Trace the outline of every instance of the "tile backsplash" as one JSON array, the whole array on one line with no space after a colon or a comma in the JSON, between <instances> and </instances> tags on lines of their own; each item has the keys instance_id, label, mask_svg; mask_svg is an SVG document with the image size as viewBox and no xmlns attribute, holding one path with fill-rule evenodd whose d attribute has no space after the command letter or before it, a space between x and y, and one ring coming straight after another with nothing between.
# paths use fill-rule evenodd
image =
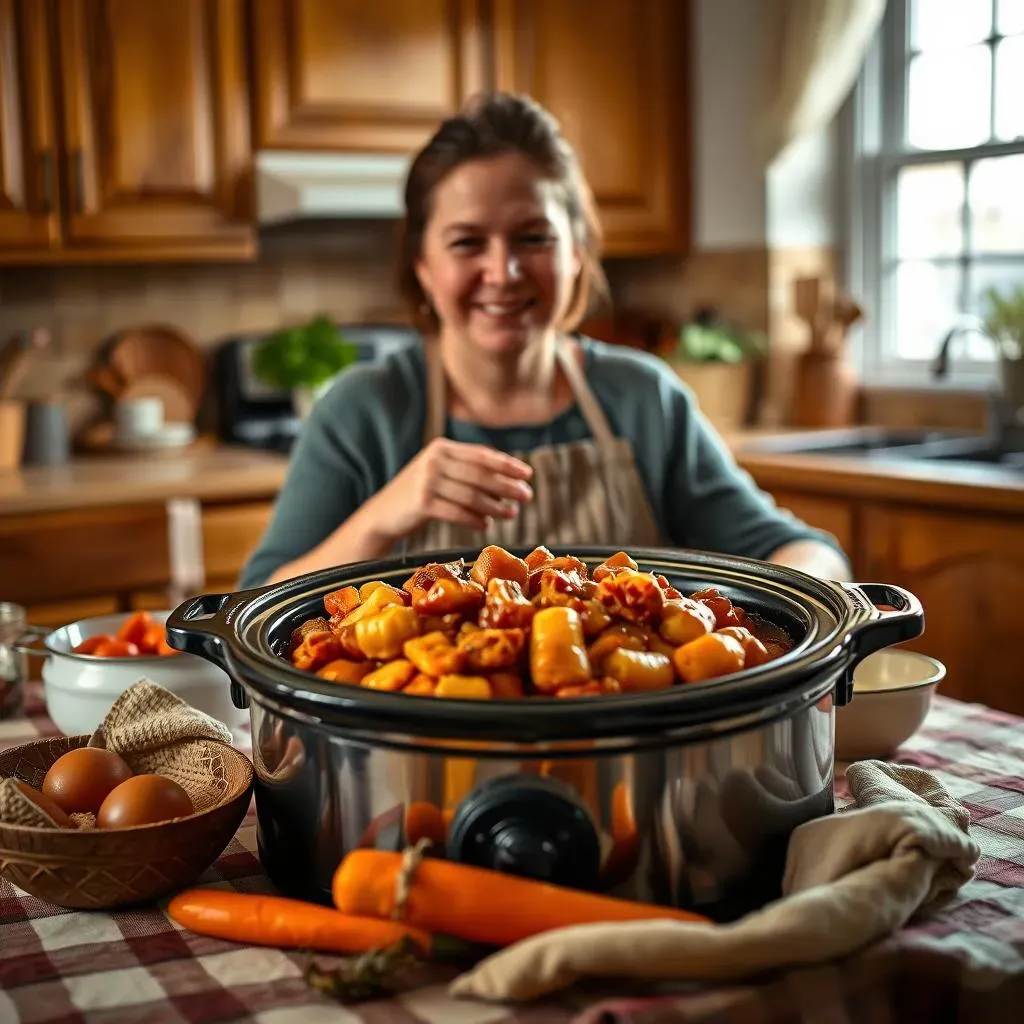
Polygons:
<instances>
[{"instance_id":1,"label":"tile backsplash","mask_svg":"<svg viewBox=\"0 0 1024 1024\"><path fill-rule=\"evenodd\" d=\"M322 313L343 321L401 321L406 318L394 285L395 224L349 222L343 227L325 223L265 235L259 262L236 264L117 264L74 266L0 268L0 338L27 327L48 327L53 337L52 351L34 367L23 388L23 398L39 398L59 391L67 396L74 428L91 419L102 406L84 378L103 343L118 331L143 324L169 323L208 349L230 334L266 331ZM730 318L753 329L767 330L772 320L769 305L769 262L765 248L697 252L688 256L609 260L607 268L615 309L633 309L670 322L684 320L700 305L713 304Z\"/></svg>"}]
</instances>

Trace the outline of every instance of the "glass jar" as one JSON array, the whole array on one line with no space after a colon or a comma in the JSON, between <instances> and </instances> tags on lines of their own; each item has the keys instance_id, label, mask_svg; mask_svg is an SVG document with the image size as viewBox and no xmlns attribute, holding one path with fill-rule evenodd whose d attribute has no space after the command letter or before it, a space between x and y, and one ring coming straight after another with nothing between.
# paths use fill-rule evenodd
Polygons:
<instances>
[{"instance_id":1,"label":"glass jar","mask_svg":"<svg viewBox=\"0 0 1024 1024\"><path fill-rule=\"evenodd\" d=\"M24 693L27 676L27 657L17 649L17 645L23 641L27 626L25 609L17 604L0 602L0 721L20 714L23 709Z\"/></svg>"}]
</instances>

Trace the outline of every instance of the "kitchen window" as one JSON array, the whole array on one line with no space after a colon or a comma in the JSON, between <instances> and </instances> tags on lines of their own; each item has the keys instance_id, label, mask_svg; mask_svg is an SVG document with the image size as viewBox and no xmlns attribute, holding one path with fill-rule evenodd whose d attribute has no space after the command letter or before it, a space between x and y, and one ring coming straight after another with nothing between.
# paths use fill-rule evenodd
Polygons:
<instances>
[{"instance_id":1,"label":"kitchen window","mask_svg":"<svg viewBox=\"0 0 1024 1024\"><path fill-rule=\"evenodd\" d=\"M871 315L860 337L861 370L868 381L891 383L926 383L941 340L961 318L982 312L983 292L1024 283L1024 0L889 0L882 27L843 117L847 149L840 161L848 177L846 221L847 278L854 293L863 296ZM950 372L953 380L987 382L995 376L995 349L981 336L965 333L953 349Z\"/></svg>"}]
</instances>

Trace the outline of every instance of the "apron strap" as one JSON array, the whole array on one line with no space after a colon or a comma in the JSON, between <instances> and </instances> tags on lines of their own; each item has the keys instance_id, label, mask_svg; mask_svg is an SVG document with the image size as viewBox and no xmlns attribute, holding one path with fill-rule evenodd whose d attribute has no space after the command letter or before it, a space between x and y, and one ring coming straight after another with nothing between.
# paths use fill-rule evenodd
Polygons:
<instances>
[{"instance_id":1,"label":"apron strap","mask_svg":"<svg viewBox=\"0 0 1024 1024\"><path fill-rule=\"evenodd\" d=\"M586 380L585 375L563 339L559 338L556 344L556 358L569 384L582 415L597 442L602 445L613 443L616 437L600 404ZM444 434L447 415L447 386L438 342L434 339L424 339L426 369L426 411L423 434L423 445Z\"/></svg>"},{"instance_id":2,"label":"apron strap","mask_svg":"<svg viewBox=\"0 0 1024 1024\"><path fill-rule=\"evenodd\" d=\"M559 337L556 349L556 356L570 386L583 417L597 442L602 445L614 443L616 437L600 404L586 380L585 374L572 354L567 343Z\"/></svg>"},{"instance_id":3,"label":"apron strap","mask_svg":"<svg viewBox=\"0 0 1024 1024\"><path fill-rule=\"evenodd\" d=\"M424 421L423 440L424 448L431 440L444 435L447 416L447 385L441 358L439 344L436 339L426 338L424 344L426 367L426 413Z\"/></svg>"}]
</instances>

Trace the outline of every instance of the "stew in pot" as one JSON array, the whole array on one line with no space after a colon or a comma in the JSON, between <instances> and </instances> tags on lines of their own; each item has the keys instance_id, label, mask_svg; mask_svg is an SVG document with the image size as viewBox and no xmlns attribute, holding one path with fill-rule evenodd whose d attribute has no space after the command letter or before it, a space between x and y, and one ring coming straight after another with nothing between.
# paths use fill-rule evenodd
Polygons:
<instances>
[{"instance_id":1,"label":"stew in pot","mask_svg":"<svg viewBox=\"0 0 1024 1024\"><path fill-rule=\"evenodd\" d=\"M541 546L522 559L497 546L487 546L473 562L430 563L417 568L400 589L381 581L345 587L324 597L324 616L305 621L293 634L287 655L294 667L340 683L419 696L489 699L564 698L651 691L713 679L770 661L786 652L793 644L784 632L751 616L714 588L684 596L662 576L640 571L627 552L616 553L591 571L577 556L558 556Z\"/></svg>"}]
</instances>

